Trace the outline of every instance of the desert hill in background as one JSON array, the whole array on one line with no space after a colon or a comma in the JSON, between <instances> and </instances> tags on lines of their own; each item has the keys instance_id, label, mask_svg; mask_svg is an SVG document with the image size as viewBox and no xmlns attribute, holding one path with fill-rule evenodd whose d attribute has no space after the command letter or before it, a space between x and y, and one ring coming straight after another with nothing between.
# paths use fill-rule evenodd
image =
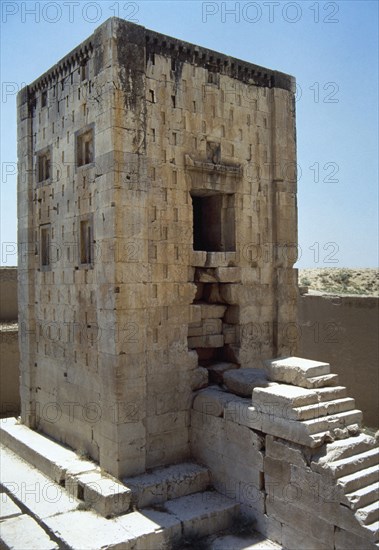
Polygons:
<instances>
[{"instance_id":1,"label":"desert hill in background","mask_svg":"<svg viewBox=\"0 0 379 550\"><path fill-rule=\"evenodd\" d=\"M357 269L343 268L313 268L311 269L299 269L298 280L299 286L308 287L310 291L316 291L328 293L375 296L379 296L379 270L368 268Z\"/></svg>"}]
</instances>

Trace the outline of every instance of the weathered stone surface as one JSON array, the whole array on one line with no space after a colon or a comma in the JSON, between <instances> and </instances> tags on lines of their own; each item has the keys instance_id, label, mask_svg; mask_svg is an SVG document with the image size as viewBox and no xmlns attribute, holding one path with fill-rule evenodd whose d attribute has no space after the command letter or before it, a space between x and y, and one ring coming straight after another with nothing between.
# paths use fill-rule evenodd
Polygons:
<instances>
[{"instance_id":1,"label":"weathered stone surface","mask_svg":"<svg viewBox=\"0 0 379 550\"><path fill-rule=\"evenodd\" d=\"M307 378L311 378L330 374L330 364L296 357L287 357L268 361L264 361L267 368L270 380L294 385L303 386Z\"/></svg>"},{"instance_id":2,"label":"weathered stone surface","mask_svg":"<svg viewBox=\"0 0 379 550\"><path fill-rule=\"evenodd\" d=\"M212 550L262 550L280 550L281 548L279 545L267 539L258 533L256 535L248 536L242 536L228 535L220 536L209 541L209 549Z\"/></svg>"},{"instance_id":3,"label":"weathered stone surface","mask_svg":"<svg viewBox=\"0 0 379 550\"><path fill-rule=\"evenodd\" d=\"M321 376L305 378L304 380L298 383L298 385L303 387L312 389L321 388L329 386L336 386L339 380L338 375L334 374L328 374L326 375L321 375Z\"/></svg>"},{"instance_id":4,"label":"weathered stone surface","mask_svg":"<svg viewBox=\"0 0 379 550\"><path fill-rule=\"evenodd\" d=\"M237 364L228 362L218 362L220 363L215 363L207 367L209 374L210 381L216 383L221 384L223 383L224 375L227 371L237 369L240 367Z\"/></svg>"},{"instance_id":5,"label":"weathered stone surface","mask_svg":"<svg viewBox=\"0 0 379 550\"><path fill-rule=\"evenodd\" d=\"M365 538L360 537L355 534L345 530L337 527L335 531L335 550L377 550L377 545L369 541Z\"/></svg>"},{"instance_id":6,"label":"weathered stone surface","mask_svg":"<svg viewBox=\"0 0 379 550\"><path fill-rule=\"evenodd\" d=\"M215 273L217 280L222 283L241 283L241 269L237 267L216 267Z\"/></svg>"},{"instance_id":7,"label":"weathered stone surface","mask_svg":"<svg viewBox=\"0 0 379 550\"><path fill-rule=\"evenodd\" d=\"M324 463L346 458L369 450L378 446L374 438L363 433L353 437L328 443L314 455L314 460Z\"/></svg>"},{"instance_id":8,"label":"weathered stone surface","mask_svg":"<svg viewBox=\"0 0 379 550\"><path fill-rule=\"evenodd\" d=\"M46 533L38 524L38 523L29 516L21 515L22 516L4 520L1 524L1 541L5 549L24 549L33 548L33 550L57 550L59 547Z\"/></svg>"},{"instance_id":9,"label":"weathered stone surface","mask_svg":"<svg viewBox=\"0 0 379 550\"><path fill-rule=\"evenodd\" d=\"M291 444L290 442L275 438L271 435L267 435L265 439L265 444L266 456L287 463L291 464L295 464L299 466L306 466L306 461L304 452L304 448Z\"/></svg>"},{"instance_id":10,"label":"weathered stone surface","mask_svg":"<svg viewBox=\"0 0 379 550\"><path fill-rule=\"evenodd\" d=\"M204 319L218 319L222 318L226 310L226 306L217 304L206 304L202 303L200 304L201 310L201 318Z\"/></svg>"},{"instance_id":11,"label":"weathered stone surface","mask_svg":"<svg viewBox=\"0 0 379 550\"><path fill-rule=\"evenodd\" d=\"M214 533L231 525L234 517L238 510L238 503L221 495L216 492L204 492L169 501L164 506L165 509L179 518L182 523L184 535L189 536L189 535L204 536Z\"/></svg>"},{"instance_id":12,"label":"weathered stone surface","mask_svg":"<svg viewBox=\"0 0 379 550\"><path fill-rule=\"evenodd\" d=\"M157 504L163 503L169 499L174 499L192 493L204 491L210 483L210 473L208 469L194 463L183 463L163 468L159 468L149 473L134 477L124 479L125 485L132 490L133 497L133 501L139 508L151 506Z\"/></svg>"},{"instance_id":13,"label":"weathered stone surface","mask_svg":"<svg viewBox=\"0 0 379 550\"><path fill-rule=\"evenodd\" d=\"M209 373L207 369L203 367L199 367L192 371L192 373L191 388L194 390L198 390L202 388L204 388L208 386L209 378Z\"/></svg>"},{"instance_id":14,"label":"weathered stone surface","mask_svg":"<svg viewBox=\"0 0 379 550\"><path fill-rule=\"evenodd\" d=\"M218 348L223 347L224 343L224 339L223 335L203 335L205 336L188 337L188 347L193 349L194 348Z\"/></svg>"},{"instance_id":15,"label":"weathered stone surface","mask_svg":"<svg viewBox=\"0 0 379 550\"><path fill-rule=\"evenodd\" d=\"M125 513L129 510L131 502L132 494L131 490L115 480L102 474L101 472L90 472L74 476L69 476L66 480L66 488L76 497L80 495L85 502L100 514L105 517Z\"/></svg>"},{"instance_id":16,"label":"weathered stone surface","mask_svg":"<svg viewBox=\"0 0 379 550\"><path fill-rule=\"evenodd\" d=\"M10 518L18 516L22 514L21 510L9 496L8 494L4 493L0 493L0 521Z\"/></svg>"},{"instance_id":17,"label":"weathered stone surface","mask_svg":"<svg viewBox=\"0 0 379 550\"><path fill-rule=\"evenodd\" d=\"M270 412L273 406L275 411L281 408L291 408L314 404L318 403L318 397L316 392L307 389L285 384L279 384L264 388L258 387L254 389L252 397L253 405L265 412Z\"/></svg>"},{"instance_id":18,"label":"weathered stone surface","mask_svg":"<svg viewBox=\"0 0 379 550\"><path fill-rule=\"evenodd\" d=\"M331 475L336 478L342 477L363 469L376 465L379 467L379 449L376 448L351 456L332 461L321 460L317 461L312 461L311 466L313 470L321 473L326 470Z\"/></svg>"},{"instance_id":19,"label":"weathered stone surface","mask_svg":"<svg viewBox=\"0 0 379 550\"><path fill-rule=\"evenodd\" d=\"M303 533L314 539L319 541L325 547L333 548L334 526L324 520L317 517L309 511L306 511L287 501L276 498L271 501L269 498L266 502L267 513L275 518L283 524L294 528L298 531ZM284 545L288 547L286 542L283 540Z\"/></svg>"},{"instance_id":20,"label":"weathered stone surface","mask_svg":"<svg viewBox=\"0 0 379 550\"><path fill-rule=\"evenodd\" d=\"M224 383L228 390L240 396L251 396L254 388L268 386L269 384L265 371L261 369L245 368L247 369L230 370L225 373L223 377Z\"/></svg>"},{"instance_id":21,"label":"weathered stone surface","mask_svg":"<svg viewBox=\"0 0 379 550\"><path fill-rule=\"evenodd\" d=\"M208 415L217 416L223 416L225 404L235 400L235 396L229 393L224 391L216 386L212 386L198 392L193 401L193 409Z\"/></svg>"}]
</instances>

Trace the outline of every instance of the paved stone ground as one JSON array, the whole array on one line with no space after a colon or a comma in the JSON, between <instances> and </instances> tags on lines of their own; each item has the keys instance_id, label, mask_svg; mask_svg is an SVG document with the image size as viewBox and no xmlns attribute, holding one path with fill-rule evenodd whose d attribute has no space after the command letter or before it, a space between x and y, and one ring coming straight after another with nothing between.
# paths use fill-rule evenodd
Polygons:
<instances>
[{"instance_id":1,"label":"paved stone ground","mask_svg":"<svg viewBox=\"0 0 379 550\"><path fill-rule=\"evenodd\" d=\"M87 549L96 550L113 548L119 550L134 548L133 540L136 536L136 550L280 550L281 547L266 539L258 533L253 533L246 536L238 536L225 532L203 538L180 536L180 521L177 527L177 536L171 548L162 543L162 530L173 528L163 519L164 514L146 509L108 520L93 512L82 510L83 503L72 497L61 487L4 447L0 446L2 467L0 471L0 549L25 550L78 550ZM141 537L142 531L151 532L152 526L159 527L158 522L161 526L157 532L157 538L146 539L146 545Z\"/></svg>"}]
</instances>

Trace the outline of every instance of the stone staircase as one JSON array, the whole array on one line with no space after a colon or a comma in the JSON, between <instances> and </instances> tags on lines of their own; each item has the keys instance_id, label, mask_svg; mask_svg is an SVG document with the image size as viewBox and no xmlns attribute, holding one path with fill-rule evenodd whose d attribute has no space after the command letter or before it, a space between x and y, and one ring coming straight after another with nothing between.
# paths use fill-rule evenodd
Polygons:
<instances>
[{"instance_id":1,"label":"stone staircase","mask_svg":"<svg viewBox=\"0 0 379 550\"><path fill-rule=\"evenodd\" d=\"M21 508L27 511L28 522L34 521L34 531L39 528L42 548L95 548L91 533L101 533L100 540L96 540L96 548L138 549L173 548L183 539L205 537L222 532L229 528L239 513L239 503L219 493L210 486L210 473L207 468L191 462L156 469L143 475L125 479L124 484L100 471L97 465L85 459L81 459L73 452L18 423L13 418L3 421L0 430L2 444L1 453L1 489ZM12 548L12 523L21 518L5 516L6 522L1 524L4 548ZM46 535L52 543L46 547ZM38 537L35 533L36 540L34 548L38 548Z\"/></svg>"},{"instance_id":2,"label":"stone staircase","mask_svg":"<svg viewBox=\"0 0 379 550\"><path fill-rule=\"evenodd\" d=\"M375 440L360 433L359 436L346 439L327 444L325 454L313 457L311 467L316 472L329 474L341 490L340 497L340 502L352 510L358 522L373 535L374 540L379 534L379 449L375 444Z\"/></svg>"},{"instance_id":3,"label":"stone staircase","mask_svg":"<svg viewBox=\"0 0 379 550\"><path fill-rule=\"evenodd\" d=\"M289 549L306 548L310 550L329 549L333 550L358 549L365 550L379 548L379 447L376 439L361 432L362 412L356 409L354 399L347 396L346 388L338 384L338 377L330 372L330 364L293 357L266 362L266 369L250 369L220 368L218 384L198 391L194 401L192 416L192 446L195 456L211 469L214 482L218 490L230 493L231 479L236 487L246 486L246 474L239 476L239 471L246 472L251 459L243 442L258 436L262 442L258 449L263 456L263 463L256 462L260 483L252 480L254 498L246 499L242 490L236 491L236 498L241 504L241 510L259 524L259 529L265 536ZM233 445L239 466L234 468L228 445ZM217 445L219 441L224 442L220 457L213 452L212 444ZM231 432L234 438L229 441Z\"/></svg>"}]
</instances>

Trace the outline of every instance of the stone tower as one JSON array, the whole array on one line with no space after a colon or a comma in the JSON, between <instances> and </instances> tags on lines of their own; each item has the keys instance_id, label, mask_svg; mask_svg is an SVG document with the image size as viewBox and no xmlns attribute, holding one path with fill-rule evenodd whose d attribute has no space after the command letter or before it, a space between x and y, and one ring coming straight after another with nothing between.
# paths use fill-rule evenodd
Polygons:
<instances>
[{"instance_id":1,"label":"stone tower","mask_svg":"<svg viewBox=\"0 0 379 550\"><path fill-rule=\"evenodd\" d=\"M243 368L260 366L262 360L296 352L296 272L292 267L296 257L297 236L294 78L166 36L113 17L100 26L90 37L18 94L18 158L19 284L22 422L96 459L105 470L117 476L137 474L155 466L173 463L189 457L189 413L194 389L207 385L209 368L219 361Z\"/></svg>"}]
</instances>

